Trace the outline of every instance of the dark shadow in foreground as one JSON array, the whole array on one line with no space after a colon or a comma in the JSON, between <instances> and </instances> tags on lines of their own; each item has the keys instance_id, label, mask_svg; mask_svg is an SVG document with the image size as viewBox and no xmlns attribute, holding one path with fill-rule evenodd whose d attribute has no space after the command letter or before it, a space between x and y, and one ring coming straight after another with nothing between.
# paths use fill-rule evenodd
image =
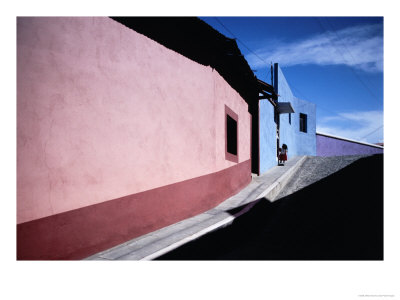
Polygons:
<instances>
[{"instance_id":1,"label":"dark shadow in foreground","mask_svg":"<svg viewBox=\"0 0 400 300\"><path fill-rule=\"evenodd\" d=\"M293 194L272 203L266 199L261 199L246 213L240 215L240 209L233 210L232 214L239 215L232 225L216 231L183 246L158 258L158 260L383 260L383 155L373 155L359 160L339 171Z\"/></svg>"}]
</instances>

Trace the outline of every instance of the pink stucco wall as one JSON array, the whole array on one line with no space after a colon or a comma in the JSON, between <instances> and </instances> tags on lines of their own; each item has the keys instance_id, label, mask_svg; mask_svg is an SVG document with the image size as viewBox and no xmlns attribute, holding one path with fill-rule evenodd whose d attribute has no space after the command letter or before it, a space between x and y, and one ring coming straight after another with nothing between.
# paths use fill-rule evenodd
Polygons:
<instances>
[{"instance_id":1,"label":"pink stucco wall","mask_svg":"<svg viewBox=\"0 0 400 300\"><path fill-rule=\"evenodd\" d=\"M247 110L247 105L216 71L196 63L180 55L108 18L18 18L17 25L17 222L21 223L118 198L219 171L236 164L225 159L224 105L228 106L239 115L239 163L250 159L250 116Z\"/></svg>"}]
</instances>

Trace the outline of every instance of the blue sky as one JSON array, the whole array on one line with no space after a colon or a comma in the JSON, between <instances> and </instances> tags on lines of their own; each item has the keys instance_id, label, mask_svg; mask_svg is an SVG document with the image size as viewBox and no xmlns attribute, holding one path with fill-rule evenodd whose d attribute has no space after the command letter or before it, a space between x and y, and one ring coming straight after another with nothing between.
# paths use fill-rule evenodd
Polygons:
<instances>
[{"instance_id":1,"label":"blue sky","mask_svg":"<svg viewBox=\"0 0 400 300\"><path fill-rule=\"evenodd\" d=\"M237 39L238 46L258 78L270 83L270 62L279 63L296 97L315 103L317 107L317 131L370 143L383 142L383 18L379 17L201 17L201 19L226 36Z\"/></svg>"}]
</instances>

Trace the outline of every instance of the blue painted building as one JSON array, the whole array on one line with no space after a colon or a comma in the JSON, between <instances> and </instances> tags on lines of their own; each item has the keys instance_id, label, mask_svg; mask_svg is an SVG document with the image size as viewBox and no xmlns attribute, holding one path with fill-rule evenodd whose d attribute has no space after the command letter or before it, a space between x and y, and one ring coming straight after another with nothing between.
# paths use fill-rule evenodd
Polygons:
<instances>
[{"instance_id":1,"label":"blue painted building","mask_svg":"<svg viewBox=\"0 0 400 300\"><path fill-rule=\"evenodd\" d=\"M272 167L277 165L277 148L282 146L283 143L288 146L288 158L300 155L316 155L316 105L310 102L299 99L294 96L288 83L281 69L278 64L274 64L273 73L273 86L276 94L278 94L278 100L274 101L260 100L259 108L260 128L259 138L260 142L260 173L263 173Z\"/></svg>"}]
</instances>

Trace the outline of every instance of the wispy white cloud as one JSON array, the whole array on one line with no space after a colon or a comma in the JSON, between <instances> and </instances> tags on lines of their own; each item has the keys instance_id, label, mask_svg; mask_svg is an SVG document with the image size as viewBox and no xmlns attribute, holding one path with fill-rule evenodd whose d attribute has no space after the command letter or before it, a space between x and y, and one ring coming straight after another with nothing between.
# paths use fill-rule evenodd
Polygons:
<instances>
[{"instance_id":1,"label":"wispy white cloud","mask_svg":"<svg viewBox=\"0 0 400 300\"><path fill-rule=\"evenodd\" d=\"M265 66L265 62L261 61L259 56L267 62L278 62L284 66L290 66L302 64L331 65L347 65L365 71L383 71L383 47L382 24L370 24L372 25L355 26L342 29L336 32L328 32L324 34L319 34L303 40L294 42L279 42L272 46L271 44L255 51L257 55L251 54L247 55L246 58L252 67L257 68Z\"/></svg>"},{"instance_id":2,"label":"wispy white cloud","mask_svg":"<svg viewBox=\"0 0 400 300\"><path fill-rule=\"evenodd\" d=\"M383 126L384 118L383 111L359 111L361 112L345 113L340 113L336 116L325 117L318 120L317 128L317 132L321 132L360 141L371 143L383 142Z\"/></svg>"}]
</instances>

